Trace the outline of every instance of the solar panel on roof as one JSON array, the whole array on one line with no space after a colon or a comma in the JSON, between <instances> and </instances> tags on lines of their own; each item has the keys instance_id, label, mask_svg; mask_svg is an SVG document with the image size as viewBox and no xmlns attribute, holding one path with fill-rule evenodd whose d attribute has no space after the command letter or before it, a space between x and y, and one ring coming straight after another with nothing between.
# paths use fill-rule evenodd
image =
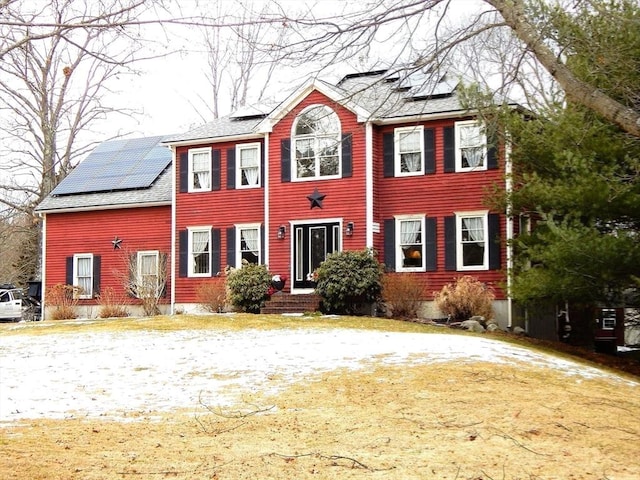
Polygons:
<instances>
[{"instance_id":1,"label":"solar panel on roof","mask_svg":"<svg viewBox=\"0 0 640 480\"><path fill-rule=\"evenodd\" d=\"M53 190L52 195L66 195L119 190L146 188L150 187L171 162L171 154L170 150L159 144L164 137L147 137L145 138L109 141L101 144L83 161Z\"/></svg>"}]
</instances>

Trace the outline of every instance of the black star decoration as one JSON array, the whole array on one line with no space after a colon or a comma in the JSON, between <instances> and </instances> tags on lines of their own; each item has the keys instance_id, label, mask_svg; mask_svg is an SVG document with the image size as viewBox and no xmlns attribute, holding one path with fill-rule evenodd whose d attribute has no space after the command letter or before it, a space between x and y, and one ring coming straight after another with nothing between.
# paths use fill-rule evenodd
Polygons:
<instances>
[{"instance_id":1,"label":"black star decoration","mask_svg":"<svg viewBox=\"0 0 640 480\"><path fill-rule=\"evenodd\" d=\"M119 239L117 235L112 242L111 242L114 250L122 248L121 247L122 239Z\"/></svg>"},{"instance_id":2,"label":"black star decoration","mask_svg":"<svg viewBox=\"0 0 640 480\"><path fill-rule=\"evenodd\" d=\"M326 196L326 195L319 192L317 187L316 187L311 195L307 196L307 198L310 202L310 209L317 207L321 209L323 208L322 206L322 202Z\"/></svg>"}]
</instances>

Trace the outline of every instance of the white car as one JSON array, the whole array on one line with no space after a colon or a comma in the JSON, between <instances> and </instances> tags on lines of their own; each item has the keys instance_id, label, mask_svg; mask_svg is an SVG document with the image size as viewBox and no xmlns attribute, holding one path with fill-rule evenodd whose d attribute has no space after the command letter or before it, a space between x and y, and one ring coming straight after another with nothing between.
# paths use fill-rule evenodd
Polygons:
<instances>
[{"instance_id":1,"label":"white car","mask_svg":"<svg viewBox=\"0 0 640 480\"><path fill-rule=\"evenodd\" d=\"M0 285L0 320L9 320L18 321L22 319L23 294L21 290L11 285L3 284L5 285Z\"/></svg>"}]
</instances>

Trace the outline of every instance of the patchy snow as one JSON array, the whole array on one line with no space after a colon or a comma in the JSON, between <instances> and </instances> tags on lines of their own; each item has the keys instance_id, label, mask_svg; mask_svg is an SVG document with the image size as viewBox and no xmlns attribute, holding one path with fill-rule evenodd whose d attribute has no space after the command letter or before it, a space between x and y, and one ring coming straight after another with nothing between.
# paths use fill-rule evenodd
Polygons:
<instances>
[{"instance_id":1,"label":"patchy snow","mask_svg":"<svg viewBox=\"0 0 640 480\"><path fill-rule=\"evenodd\" d=\"M239 401L243 394L259 391L273 391L316 374L339 368L362 369L385 363L413 364L454 361L534 364L558 369L578 377L606 376L630 382L603 371L487 338L457 335L386 332L350 329L265 330L223 331L199 330L160 332L156 331L98 332L0 336L0 422L29 418L109 417L124 418L140 414L181 408L196 409L201 401L210 406L225 406Z\"/></svg>"}]
</instances>

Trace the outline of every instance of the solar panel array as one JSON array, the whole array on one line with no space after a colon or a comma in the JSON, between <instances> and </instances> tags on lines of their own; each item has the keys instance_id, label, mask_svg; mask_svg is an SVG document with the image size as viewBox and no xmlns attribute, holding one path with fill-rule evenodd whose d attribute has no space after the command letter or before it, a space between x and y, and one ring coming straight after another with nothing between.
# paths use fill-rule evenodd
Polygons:
<instances>
[{"instance_id":1,"label":"solar panel array","mask_svg":"<svg viewBox=\"0 0 640 480\"><path fill-rule=\"evenodd\" d=\"M171 151L166 147L160 144L164 137L157 136L144 138L109 141L101 144L83 161L52 191L52 195L66 195L146 188L150 187L157 178L171 162Z\"/></svg>"}]
</instances>

